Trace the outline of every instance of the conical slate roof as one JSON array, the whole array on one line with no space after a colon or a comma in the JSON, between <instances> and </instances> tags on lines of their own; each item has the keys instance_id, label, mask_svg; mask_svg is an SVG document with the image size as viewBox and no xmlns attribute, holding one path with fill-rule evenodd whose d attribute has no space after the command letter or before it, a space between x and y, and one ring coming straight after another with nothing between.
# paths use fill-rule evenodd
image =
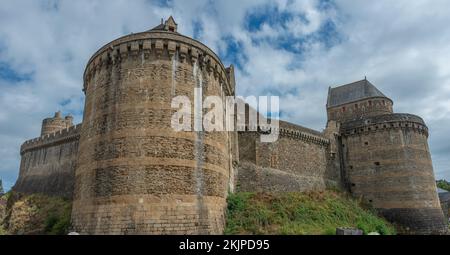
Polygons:
<instances>
[{"instance_id":1,"label":"conical slate roof","mask_svg":"<svg viewBox=\"0 0 450 255\"><path fill-rule=\"evenodd\" d=\"M328 96L328 100L327 105L329 107L333 107L353 102L365 99L376 97L383 97L388 98L371 83L366 79L363 80L359 81L345 85L333 88L330 88Z\"/></svg>"},{"instance_id":2,"label":"conical slate roof","mask_svg":"<svg viewBox=\"0 0 450 255\"><path fill-rule=\"evenodd\" d=\"M165 30L165 26L164 24L160 24L155 27L149 30L150 31L158 31L156 30L161 31Z\"/></svg>"}]
</instances>

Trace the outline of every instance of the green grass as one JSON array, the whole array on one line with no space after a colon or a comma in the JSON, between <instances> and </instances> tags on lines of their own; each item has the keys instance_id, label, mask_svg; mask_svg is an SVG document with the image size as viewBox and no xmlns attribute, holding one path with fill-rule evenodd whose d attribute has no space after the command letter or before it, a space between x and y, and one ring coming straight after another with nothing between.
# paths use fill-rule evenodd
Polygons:
<instances>
[{"instance_id":1,"label":"green grass","mask_svg":"<svg viewBox=\"0 0 450 255\"><path fill-rule=\"evenodd\" d=\"M371 232L377 232L385 235L396 234L395 229L383 219L377 216L373 210L364 208L360 203L344 194L333 191L326 192L269 194L261 193L241 193L231 194L228 199L227 223L224 234L274 234L297 235L331 235L335 233L337 227L350 227L362 229L366 235Z\"/></svg>"}]
</instances>

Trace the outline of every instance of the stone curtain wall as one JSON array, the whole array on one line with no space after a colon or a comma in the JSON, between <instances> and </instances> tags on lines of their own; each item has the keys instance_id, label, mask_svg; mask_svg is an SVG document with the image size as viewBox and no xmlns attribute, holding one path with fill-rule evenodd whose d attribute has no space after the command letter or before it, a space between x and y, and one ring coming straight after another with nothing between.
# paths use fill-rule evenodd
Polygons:
<instances>
[{"instance_id":1,"label":"stone curtain wall","mask_svg":"<svg viewBox=\"0 0 450 255\"><path fill-rule=\"evenodd\" d=\"M430 153L427 142L428 130L422 119L414 115L400 114L390 114L392 115L378 116L344 124L344 137L343 141L347 178L352 194L357 197L362 197L383 213L387 219L402 226L405 232L423 234L438 233L446 229L438 198Z\"/></svg>"},{"instance_id":2,"label":"stone curtain wall","mask_svg":"<svg viewBox=\"0 0 450 255\"><path fill-rule=\"evenodd\" d=\"M334 160L330 158L330 140L325 137L322 133L304 128L296 125L285 122L280 122L280 136L278 141L274 143L261 143L258 134L250 132L243 132L239 133L239 146L240 164L238 172L237 190L242 191L261 191L278 192L301 191L323 190L330 186L336 186L339 182L339 170L329 162Z\"/></svg>"},{"instance_id":3,"label":"stone curtain wall","mask_svg":"<svg viewBox=\"0 0 450 255\"><path fill-rule=\"evenodd\" d=\"M21 160L19 177L13 189L14 191L24 193L41 193L52 196L60 196L72 199L74 182L74 175L77 157L79 137L81 126L78 125L38 138L25 142L21 148Z\"/></svg>"},{"instance_id":4,"label":"stone curtain wall","mask_svg":"<svg viewBox=\"0 0 450 255\"><path fill-rule=\"evenodd\" d=\"M171 127L170 121L175 110L170 108L173 96L186 95L194 102L194 88L202 88L203 96L213 95L223 97L234 94L234 89L227 77L225 69L213 52L200 43L176 33L152 31L128 36L112 42L95 54L86 68L84 89L86 97L83 125L80 143L79 163L76 172L76 184L72 220L75 230L84 234L221 234L224 226L224 211L226 207L226 197L234 176L232 162L233 135L225 132L216 133L196 132L175 132Z\"/></svg>"}]
</instances>

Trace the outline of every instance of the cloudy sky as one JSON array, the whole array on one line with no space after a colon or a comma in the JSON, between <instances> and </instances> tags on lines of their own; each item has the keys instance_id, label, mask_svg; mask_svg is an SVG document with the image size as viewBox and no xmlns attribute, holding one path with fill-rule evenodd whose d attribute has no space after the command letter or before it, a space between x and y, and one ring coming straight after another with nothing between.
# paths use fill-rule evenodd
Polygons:
<instances>
[{"instance_id":1,"label":"cloudy sky","mask_svg":"<svg viewBox=\"0 0 450 255\"><path fill-rule=\"evenodd\" d=\"M39 136L42 119L50 116L57 110L74 115L76 122L81 122L84 99L82 91L82 74L89 57L102 45L122 35L146 30L158 24L161 18L173 15L179 26L179 32L202 41L220 55L226 65L233 64L237 67L238 95L277 95L281 97L281 118L319 130L324 128L326 120L325 104L328 87L344 84L366 77L395 101L395 111L418 114L424 117L431 131L430 142L437 178L450 178L450 67L448 63L450 59L450 1L444 0L423 1L393 0L364 1L358 0L282 0L278 1L256 0L190 1L182 0L165 1L133 0L64 1L48 0L17 0L0 2L0 154L0 175L6 189L12 186L17 178L20 158L19 149L22 141Z\"/></svg>"}]
</instances>

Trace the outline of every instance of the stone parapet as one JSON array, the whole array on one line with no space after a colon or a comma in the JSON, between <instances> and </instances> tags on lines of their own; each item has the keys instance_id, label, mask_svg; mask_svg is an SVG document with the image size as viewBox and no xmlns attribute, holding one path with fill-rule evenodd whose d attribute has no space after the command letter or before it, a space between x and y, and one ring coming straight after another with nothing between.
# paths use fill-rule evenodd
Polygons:
<instances>
[{"instance_id":1,"label":"stone parapet","mask_svg":"<svg viewBox=\"0 0 450 255\"><path fill-rule=\"evenodd\" d=\"M319 145L326 147L330 145L330 140L322 133L318 131L307 128L291 123L284 121L279 121L279 126L275 128L273 127L270 128L270 132L279 135L279 137L284 137L305 142L311 143ZM255 126L246 126L246 132L252 132L250 130L254 130L258 129L258 134L268 134L264 131Z\"/></svg>"},{"instance_id":2,"label":"stone parapet","mask_svg":"<svg viewBox=\"0 0 450 255\"><path fill-rule=\"evenodd\" d=\"M409 114L388 114L384 115L369 117L359 120L347 122L341 125L341 130L343 134L347 136L356 135L363 133L371 132L375 132L388 129L411 129L423 134L428 138L428 128L422 118L418 116Z\"/></svg>"},{"instance_id":3,"label":"stone parapet","mask_svg":"<svg viewBox=\"0 0 450 255\"><path fill-rule=\"evenodd\" d=\"M285 137L293 139L311 143L319 145L326 147L330 144L330 140L323 137L308 133L301 131L289 129L284 129L282 128L278 130L278 131L281 137Z\"/></svg>"},{"instance_id":4,"label":"stone parapet","mask_svg":"<svg viewBox=\"0 0 450 255\"><path fill-rule=\"evenodd\" d=\"M72 140L78 140L80 136L81 129L82 123L65 129L62 129L54 133L45 135L40 137L29 140L22 144L20 151L21 155L22 155L28 151L33 150L40 147L49 147L58 144L66 143Z\"/></svg>"},{"instance_id":5,"label":"stone parapet","mask_svg":"<svg viewBox=\"0 0 450 255\"><path fill-rule=\"evenodd\" d=\"M166 31L162 32L158 31L149 31L145 32L128 35L108 43L95 53L89 61L84 74L85 81L83 91L86 92L88 82L95 73L100 71L103 65L107 65L114 64L129 56L136 57L140 57L145 60L151 57L157 59L162 58L165 54L171 57L178 52L180 62L186 61L192 64L196 62L202 67L206 67L206 71L213 74L214 78L225 85L227 95L234 95L234 87L231 86L235 83L230 81L227 74L227 70L218 57L213 51L203 44L195 40L177 33Z\"/></svg>"}]
</instances>

